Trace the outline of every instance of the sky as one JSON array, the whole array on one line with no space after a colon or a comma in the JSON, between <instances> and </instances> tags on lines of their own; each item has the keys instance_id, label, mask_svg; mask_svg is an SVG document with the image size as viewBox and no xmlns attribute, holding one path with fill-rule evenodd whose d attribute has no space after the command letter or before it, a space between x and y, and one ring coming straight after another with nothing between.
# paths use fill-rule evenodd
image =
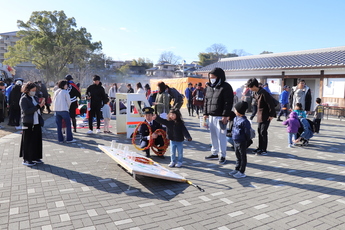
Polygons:
<instances>
[{"instance_id":1,"label":"sky","mask_svg":"<svg viewBox=\"0 0 345 230\"><path fill-rule=\"evenodd\" d=\"M115 60L130 60L140 58L148 58L157 64L160 55L165 51L170 51L188 63L198 60L198 54L204 51L213 44L219 43L224 45L229 52L242 49L248 54L257 55L264 51L276 53L333 47L345 46L345 19L344 14L345 0L210 0L177 0L171 1L145 0L61 0L57 1L45 0L17 0L2 8L0 16L0 33L18 30L17 20L28 21L33 11L58 11L63 10L68 17L75 17L78 28L85 27L92 36L92 41L102 41L103 53Z\"/></svg>"}]
</instances>

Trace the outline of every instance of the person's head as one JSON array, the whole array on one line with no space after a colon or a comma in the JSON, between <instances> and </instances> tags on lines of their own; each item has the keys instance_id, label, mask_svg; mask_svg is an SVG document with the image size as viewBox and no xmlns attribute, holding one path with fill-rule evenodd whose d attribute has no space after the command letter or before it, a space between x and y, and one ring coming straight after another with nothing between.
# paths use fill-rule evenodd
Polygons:
<instances>
[{"instance_id":1,"label":"person's head","mask_svg":"<svg viewBox=\"0 0 345 230\"><path fill-rule=\"evenodd\" d=\"M252 91L256 92L259 91L260 87L259 89L259 84L256 78L252 78L248 80L246 84L248 88Z\"/></svg>"},{"instance_id":2,"label":"person's head","mask_svg":"<svg viewBox=\"0 0 345 230\"><path fill-rule=\"evenodd\" d=\"M35 96L36 92L37 86L35 83L31 82L27 82L24 87L23 89L23 93L28 95L29 96Z\"/></svg>"},{"instance_id":3,"label":"person's head","mask_svg":"<svg viewBox=\"0 0 345 230\"><path fill-rule=\"evenodd\" d=\"M150 90L151 89L149 84L145 84L144 88L147 90Z\"/></svg>"},{"instance_id":4,"label":"person's head","mask_svg":"<svg viewBox=\"0 0 345 230\"><path fill-rule=\"evenodd\" d=\"M198 87L202 87L202 83L200 81L197 85Z\"/></svg>"},{"instance_id":5,"label":"person's head","mask_svg":"<svg viewBox=\"0 0 345 230\"><path fill-rule=\"evenodd\" d=\"M5 89L5 83L2 81L0 81L0 88L1 90Z\"/></svg>"},{"instance_id":6,"label":"person's head","mask_svg":"<svg viewBox=\"0 0 345 230\"><path fill-rule=\"evenodd\" d=\"M96 75L94 75L93 78L93 82L95 85L99 85L100 83L100 76Z\"/></svg>"},{"instance_id":7,"label":"person's head","mask_svg":"<svg viewBox=\"0 0 345 230\"><path fill-rule=\"evenodd\" d=\"M127 84L127 88L129 89L132 88L131 84Z\"/></svg>"},{"instance_id":8,"label":"person's head","mask_svg":"<svg viewBox=\"0 0 345 230\"><path fill-rule=\"evenodd\" d=\"M245 115L245 113L248 108L248 103L244 101L239 101L241 102L236 103L234 107L235 107L235 113L237 116L241 116Z\"/></svg>"},{"instance_id":9,"label":"person's head","mask_svg":"<svg viewBox=\"0 0 345 230\"><path fill-rule=\"evenodd\" d=\"M60 80L58 83L58 87L61 89L67 89L68 85L68 81L66 80Z\"/></svg>"},{"instance_id":10,"label":"person's head","mask_svg":"<svg viewBox=\"0 0 345 230\"><path fill-rule=\"evenodd\" d=\"M288 91L290 90L290 87L287 85L286 84L283 88L283 90Z\"/></svg>"},{"instance_id":11,"label":"person's head","mask_svg":"<svg viewBox=\"0 0 345 230\"><path fill-rule=\"evenodd\" d=\"M301 103L296 103L295 108L295 110L303 110L303 107Z\"/></svg>"},{"instance_id":12,"label":"person's head","mask_svg":"<svg viewBox=\"0 0 345 230\"><path fill-rule=\"evenodd\" d=\"M188 83L188 88L192 88L193 86L193 84L192 83Z\"/></svg>"},{"instance_id":13,"label":"person's head","mask_svg":"<svg viewBox=\"0 0 345 230\"><path fill-rule=\"evenodd\" d=\"M160 93L164 92L166 88L166 86L164 82L158 82L157 86Z\"/></svg>"},{"instance_id":14,"label":"person's head","mask_svg":"<svg viewBox=\"0 0 345 230\"><path fill-rule=\"evenodd\" d=\"M224 70L220 68L217 67L215 68L208 73L209 80L211 84L214 84L220 82L218 81L225 82L226 79Z\"/></svg>"},{"instance_id":15,"label":"person's head","mask_svg":"<svg viewBox=\"0 0 345 230\"><path fill-rule=\"evenodd\" d=\"M304 79L298 79L297 87L298 89L302 89L306 87L305 86L306 84Z\"/></svg>"},{"instance_id":16,"label":"person's head","mask_svg":"<svg viewBox=\"0 0 345 230\"><path fill-rule=\"evenodd\" d=\"M139 89L143 88L141 83L139 81L136 85L137 89Z\"/></svg>"},{"instance_id":17,"label":"person's head","mask_svg":"<svg viewBox=\"0 0 345 230\"><path fill-rule=\"evenodd\" d=\"M296 112L292 111L289 115L290 118L298 118L298 116Z\"/></svg>"},{"instance_id":18,"label":"person's head","mask_svg":"<svg viewBox=\"0 0 345 230\"><path fill-rule=\"evenodd\" d=\"M144 116L147 122L151 122L152 121L154 109L153 109L150 107L144 107L142 110L142 111L144 114Z\"/></svg>"},{"instance_id":19,"label":"person's head","mask_svg":"<svg viewBox=\"0 0 345 230\"><path fill-rule=\"evenodd\" d=\"M321 100L322 102L321 98L316 98L316 102L317 104L321 104Z\"/></svg>"},{"instance_id":20,"label":"person's head","mask_svg":"<svg viewBox=\"0 0 345 230\"><path fill-rule=\"evenodd\" d=\"M104 100L105 103L108 104L110 103L110 101L109 97L106 97Z\"/></svg>"},{"instance_id":21,"label":"person's head","mask_svg":"<svg viewBox=\"0 0 345 230\"><path fill-rule=\"evenodd\" d=\"M17 80L15 83L15 85L22 86L23 84L24 83L20 80Z\"/></svg>"},{"instance_id":22,"label":"person's head","mask_svg":"<svg viewBox=\"0 0 345 230\"><path fill-rule=\"evenodd\" d=\"M69 81L73 80L73 77L69 74L65 76L65 78L68 82Z\"/></svg>"},{"instance_id":23,"label":"person's head","mask_svg":"<svg viewBox=\"0 0 345 230\"><path fill-rule=\"evenodd\" d=\"M169 112L168 116L168 120L172 120L176 122L182 122L182 116L179 110L177 109L171 109Z\"/></svg>"},{"instance_id":24,"label":"person's head","mask_svg":"<svg viewBox=\"0 0 345 230\"><path fill-rule=\"evenodd\" d=\"M117 88L117 83L113 83L112 86L113 87Z\"/></svg>"}]
</instances>

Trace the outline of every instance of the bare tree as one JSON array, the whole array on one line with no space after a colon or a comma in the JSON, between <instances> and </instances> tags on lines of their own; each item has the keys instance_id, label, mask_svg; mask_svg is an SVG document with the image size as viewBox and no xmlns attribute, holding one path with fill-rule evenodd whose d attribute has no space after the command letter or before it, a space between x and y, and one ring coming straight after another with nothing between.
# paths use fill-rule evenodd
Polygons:
<instances>
[{"instance_id":1,"label":"bare tree","mask_svg":"<svg viewBox=\"0 0 345 230\"><path fill-rule=\"evenodd\" d=\"M175 65L179 63L182 58L180 56L176 56L173 52L169 51L164 51L160 56L159 60L157 61L160 62L167 62L171 64L174 64Z\"/></svg>"},{"instance_id":2,"label":"bare tree","mask_svg":"<svg viewBox=\"0 0 345 230\"><path fill-rule=\"evenodd\" d=\"M240 57L241 56L248 56L253 54L251 54L246 52L242 49L234 49L232 52Z\"/></svg>"},{"instance_id":3,"label":"bare tree","mask_svg":"<svg viewBox=\"0 0 345 230\"><path fill-rule=\"evenodd\" d=\"M226 46L222 44L218 43L216 43L210 46L210 47L205 50L210 53L214 53L218 60L222 55L224 55L228 52Z\"/></svg>"}]
</instances>

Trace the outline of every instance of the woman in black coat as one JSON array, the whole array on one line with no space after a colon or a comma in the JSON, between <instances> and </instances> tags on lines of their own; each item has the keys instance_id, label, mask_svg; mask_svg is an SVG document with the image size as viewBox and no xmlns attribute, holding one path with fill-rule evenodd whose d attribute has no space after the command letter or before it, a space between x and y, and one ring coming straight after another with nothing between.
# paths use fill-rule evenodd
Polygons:
<instances>
[{"instance_id":1,"label":"woman in black coat","mask_svg":"<svg viewBox=\"0 0 345 230\"><path fill-rule=\"evenodd\" d=\"M23 125L22 140L21 138L20 157L24 158L23 165L32 166L38 163L42 163L42 132L41 127L43 120L40 114L40 109L45 105L45 100L42 100L40 104L38 98L35 96L36 92L36 84L32 82L28 82L25 86L23 90L23 94L19 102L21 110L22 119Z\"/></svg>"}]
</instances>

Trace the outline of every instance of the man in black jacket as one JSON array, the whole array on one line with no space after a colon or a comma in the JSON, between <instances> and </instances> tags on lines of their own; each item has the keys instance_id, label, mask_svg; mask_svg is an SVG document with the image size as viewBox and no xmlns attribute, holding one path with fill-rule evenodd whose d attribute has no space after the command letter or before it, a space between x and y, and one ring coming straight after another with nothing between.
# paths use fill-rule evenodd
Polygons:
<instances>
[{"instance_id":1,"label":"man in black jacket","mask_svg":"<svg viewBox=\"0 0 345 230\"><path fill-rule=\"evenodd\" d=\"M88 119L89 125L89 130L86 134L93 134L93 119L96 115L97 122L97 126L96 133L100 133L101 132L100 127L101 109L105 103L106 96L105 91L100 81L100 77L98 75L94 75L93 80L93 84L88 87L86 91L87 98L91 100L90 101L89 120Z\"/></svg>"},{"instance_id":2,"label":"man in black jacket","mask_svg":"<svg viewBox=\"0 0 345 230\"><path fill-rule=\"evenodd\" d=\"M208 74L209 80L206 88L204 110L204 119L209 118L209 127L211 135L211 140L212 146L211 150L212 154L204 158L207 159L219 159L219 163L220 164L225 164L226 158L226 150L227 146L226 133L226 125L228 121L229 116L233 106L233 90L230 84L226 82L225 72L220 68L215 68ZM218 154L221 154L219 158Z\"/></svg>"},{"instance_id":3,"label":"man in black jacket","mask_svg":"<svg viewBox=\"0 0 345 230\"><path fill-rule=\"evenodd\" d=\"M74 78L70 75L66 75L65 79L68 81L68 86L67 91L69 92L71 100L71 104L70 107L69 112L72 122L73 128L73 132L76 132L76 110L78 107L78 98L81 99L81 94L78 86L72 81L73 79Z\"/></svg>"}]
</instances>

